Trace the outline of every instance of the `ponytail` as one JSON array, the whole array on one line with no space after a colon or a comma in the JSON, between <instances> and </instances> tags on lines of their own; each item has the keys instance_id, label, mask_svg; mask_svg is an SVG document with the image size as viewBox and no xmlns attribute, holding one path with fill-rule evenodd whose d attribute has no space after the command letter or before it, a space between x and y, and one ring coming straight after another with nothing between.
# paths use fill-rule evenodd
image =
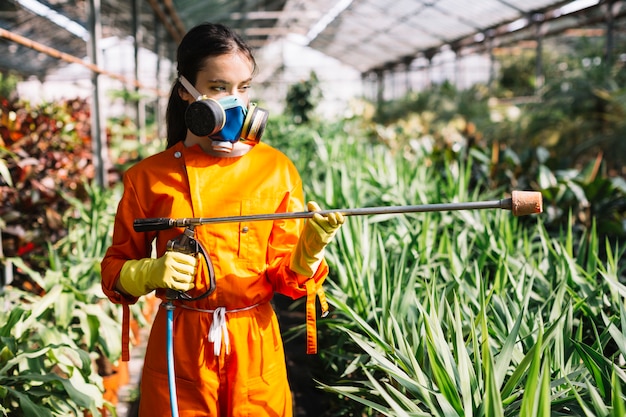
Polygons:
<instances>
[{"instance_id":1,"label":"ponytail","mask_svg":"<svg viewBox=\"0 0 626 417\"><path fill-rule=\"evenodd\" d=\"M182 87L179 81L177 79L172 88L168 102L166 113L167 137L167 148L169 149L177 143L185 139L187 131L185 120L185 112L188 104L179 96L178 90Z\"/></svg>"}]
</instances>

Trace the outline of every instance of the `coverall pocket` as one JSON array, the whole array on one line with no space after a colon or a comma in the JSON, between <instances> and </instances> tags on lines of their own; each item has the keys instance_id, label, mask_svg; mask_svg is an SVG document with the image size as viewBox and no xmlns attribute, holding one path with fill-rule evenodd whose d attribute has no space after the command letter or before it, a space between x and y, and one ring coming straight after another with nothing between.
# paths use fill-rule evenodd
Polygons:
<instances>
[{"instance_id":1,"label":"coverall pocket","mask_svg":"<svg viewBox=\"0 0 626 417\"><path fill-rule=\"evenodd\" d=\"M216 389L209 389L210 381L200 383L177 377L176 382L177 401L180 417L189 416L218 416L216 407L217 399L215 396ZM169 415L170 405L169 383L168 375L145 367L143 373L141 384L140 411L140 417Z\"/></svg>"},{"instance_id":2,"label":"coverall pocket","mask_svg":"<svg viewBox=\"0 0 626 417\"><path fill-rule=\"evenodd\" d=\"M281 367L276 367L266 372L262 377L251 378L248 382L248 416L252 417L265 416L272 416L291 417L293 413L292 397L286 374L286 370Z\"/></svg>"}]
</instances>

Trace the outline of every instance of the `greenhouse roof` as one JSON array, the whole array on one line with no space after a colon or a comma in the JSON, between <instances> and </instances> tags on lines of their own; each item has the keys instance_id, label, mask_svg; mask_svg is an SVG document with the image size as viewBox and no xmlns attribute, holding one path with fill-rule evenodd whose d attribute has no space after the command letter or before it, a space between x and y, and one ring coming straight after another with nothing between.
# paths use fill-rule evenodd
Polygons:
<instances>
[{"instance_id":1,"label":"greenhouse roof","mask_svg":"<svg viewBox=\"0 0 626 417\"><path fill-rule=\"evenodd\" d=\"M606 2L597 0L562 1L546 0L261 0L239 1L215 0L103 0L98 16L102 24L102 37L132 37L136 32L139 45L171 58L182 35L191 27L204 21L222 22L241 32L255 49L288 35L294 35L304 43L365 73L409 63L418 56L430 57L443 46L456 50L483 45L489 38L500 39L523 30L535 30L532 23L552 21L564 16L573 19L605 16L599 8ZM101 3L95 0L3 0L0 4L0 71L10 70L26 75L43 76L50 70L66 64L69 56L84 59L87 55L87 47L90 3ZM613 2L617 14L624 14L624 2Z\"/></svg>"}]
</instances>

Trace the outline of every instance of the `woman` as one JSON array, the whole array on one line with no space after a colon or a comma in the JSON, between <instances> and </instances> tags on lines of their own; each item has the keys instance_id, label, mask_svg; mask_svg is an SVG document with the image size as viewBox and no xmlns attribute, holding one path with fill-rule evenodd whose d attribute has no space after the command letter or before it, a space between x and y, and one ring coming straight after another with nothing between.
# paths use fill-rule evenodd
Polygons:
<instances>
[{"instance_id":1,"label":"woman","mask_svg":"<svg viewBox=\"0 0 626 417\"><path fill-rule=\"evenodd\" d=\"M281 337L276 317L270 302L275 291L294 298L307 296L307 327L310 353L315 351L315 297L328 273L323 251L345 219L339 212L323 216L317 213L306 222L295 219L285 220L207 224L195 228L195 238L206 250L211 262L207 264L196 256L167 250L167 242L180 236L182 229L174 228L159 231L134 232L133 221L142 218L187 218L237 216L264 213L296 212L304 210L301 178L293 165L282 153L258 140L262 127L248 141L228 133L253 111L247 94L257 65L250 49L233 31L223 25L206 23L189 30L177 50L178 78L172 89L167 111L168 145L166 150L140 162L125 173L124 192L117 211L112 244L102 262L102 286L110 301L123 304L127 329L128 305L153 290L164 300L166 288L187 292L195 301L174 300L174 352L179 416L292 416L292 406ZM156 315L147 347L141 385L140 416L169 415L170 399L168 388L166 349L166 313L162 307ZM217 102L225 110L226 126L217 133L203 131L206 113ZM215 290L206 298L199 297L211 286L211 272L215 278ZM321 210L315 202L309 202L309 211ZM153 241L157 255L151 257Z\"/></svg>"}]
</instances>

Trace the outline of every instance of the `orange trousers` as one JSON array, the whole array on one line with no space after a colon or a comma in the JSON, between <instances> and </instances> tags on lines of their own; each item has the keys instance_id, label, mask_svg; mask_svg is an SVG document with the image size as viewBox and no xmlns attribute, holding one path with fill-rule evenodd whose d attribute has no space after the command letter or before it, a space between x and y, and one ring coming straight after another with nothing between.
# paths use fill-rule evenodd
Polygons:
<instances>
[{"instance_id":1,"label":"orange trousers","mask_svg":"<svg viewBox=\"0 0 626 417\"><path fill-rule=\"evenodd\" d=\"M220 356L214 355L214 346L207 336L214 316L209 312L190 310L178 306L174 311L173 332L177 398L180 417L204 416L235 417L253 416L292 417L292 397L288 381L282 340L276 316L270 303L266 302L248 310L226 312L229 347L223 336ZM171 416L167 366L167 311L161 306L155 318L148 343L141 383L140 417Z\"/></svg>"}]
</instances>

